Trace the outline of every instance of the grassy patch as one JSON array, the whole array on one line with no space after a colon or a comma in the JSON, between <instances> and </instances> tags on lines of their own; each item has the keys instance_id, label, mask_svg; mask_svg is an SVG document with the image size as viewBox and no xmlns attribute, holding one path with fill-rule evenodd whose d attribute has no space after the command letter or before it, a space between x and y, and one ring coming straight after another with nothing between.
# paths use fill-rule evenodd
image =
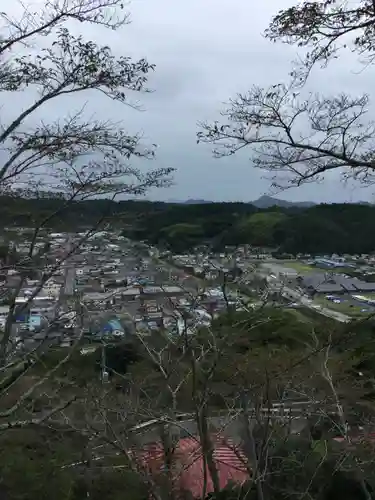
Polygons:
<instances>
[{"instance_id":1,"label":"grassy patch","mask_svg":"<svg viewBox=\"0 0 375 500\"><path fill-rule=\"evenodd\" d=\"M323 296L318 296L314 298L314 302L324 307L341 313L350 316L356 317L361 316L365 316L369 314L369 312L362 312L362 309L366 308L366 306L354 305L350 300L346 301L343 301L339 303L335 303L327 299Z\"/></svg>"},{"instance_id":2,"label":"grassy patch","mask_svg":"<svg viewBox=\"0 0 375 500\"><path fill-rule=\"evenodd\" d=\"M293 269L300 273L304 273L309 272L316 270L316 268L303 263L298 261L288 261L284 263L285 267Z\"/></svg>"}]
</instances>

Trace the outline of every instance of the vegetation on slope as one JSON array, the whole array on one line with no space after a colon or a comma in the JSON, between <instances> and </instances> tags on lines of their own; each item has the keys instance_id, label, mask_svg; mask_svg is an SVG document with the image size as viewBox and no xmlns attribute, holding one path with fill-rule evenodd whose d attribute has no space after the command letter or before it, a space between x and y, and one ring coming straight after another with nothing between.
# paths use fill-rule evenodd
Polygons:
<instances>
[{"instance_id":1,"label":"vegetation on slope","mask_svg":"<svg viewBox=\"0 0 375 500\"><path fill-rule=\"evenodd\" d=\"M324 204L306 208L287 208L273 207L261 210L250 204L242 203L210 203L198 205L163 203L162 202L91 200L69 204L62 217L52 217L47 226L59 229L73 230L92 226L101 220L123 230L125 235L135 239L161 245L176 252L184 251L201 244L208 244L214 248L221 248L225 245L249 244L255 246L265 246L277 249L284 253L369 253L375 250L375 206L359 204ZM29 226L38 224L57 210L62 201L55 198L32 199L10 198L1 199L2 211L2 219L5 225Z\"/></svg>"}]
</instances>

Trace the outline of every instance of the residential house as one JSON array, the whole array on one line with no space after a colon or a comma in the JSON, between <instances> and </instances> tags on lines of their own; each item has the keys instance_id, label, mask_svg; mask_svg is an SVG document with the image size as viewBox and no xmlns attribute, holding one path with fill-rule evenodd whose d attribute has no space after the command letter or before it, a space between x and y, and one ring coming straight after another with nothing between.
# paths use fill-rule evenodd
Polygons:
<instances>
[{"instance_id":1,"label":"residential house","mask_svg":"<svg viewBox=\"0 0 375 500\"><path fill-rule=\"evenodd\" d=\"M0 329L4 329L5 327L6 321L9 314L9 310L10 310L9 306L0 306Z\"/></svg>"},{"instance_id":2,"label":"residential house","mask_svg":"<svg viewBox=\"0 0 375 500\"><path fill-rule=\"evenodd\" d=\"M105 335L118 336L116 337L124 336L125 332L123 327L118 319L112 319L103 325L102 330L102 334Z\"/></svg>"}]
</instances>

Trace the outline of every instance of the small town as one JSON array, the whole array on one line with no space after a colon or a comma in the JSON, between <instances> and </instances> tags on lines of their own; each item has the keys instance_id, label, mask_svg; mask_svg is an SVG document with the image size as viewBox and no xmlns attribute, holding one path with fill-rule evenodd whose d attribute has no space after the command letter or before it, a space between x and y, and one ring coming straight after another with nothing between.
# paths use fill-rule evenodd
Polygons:
<instances>
[{"instance_id":1,"label":"small town","mask_svg":"<svg viewBox=\"0 0 375 500\"><path fill-rule=\"evenodd\" d=\"M252 253L246 246L216 254L195 253L180 255L164 252L145 244L133 242L115 232L99 231L87 239L85 233L51 233L48 237L42 236L35 243L35 251L48 245L49 251L43 254L39 268L32 267L17 294L13 338L19 349L32 348L33 341L40 341L40 334L48 324L48 341L64 346L70 345L82 328L86 339L99 342L109 336L130 337L135 334L148 335L161 328L170 336L181 334L186 322L191 335L198 326L210 324L212 320L229 307L242 312L263 301L276 302L286 308L309 309L340 322L347 322L375 311L375 283L367 279L375 274L375 256L367 255L321 256L299 255L287 260L277 260L265 248ZM19 285L21 275L4 261L5 270L1 277L2 294L0 314L0 328L4 328L9 312L6 293L11 294ZM32 228L18 228L17 232L23 242L13 249L21 255L28 253L31 242L26 235L34 233ZM79 250L71 251L78 244Z\"/></svg>"}]
</instances>

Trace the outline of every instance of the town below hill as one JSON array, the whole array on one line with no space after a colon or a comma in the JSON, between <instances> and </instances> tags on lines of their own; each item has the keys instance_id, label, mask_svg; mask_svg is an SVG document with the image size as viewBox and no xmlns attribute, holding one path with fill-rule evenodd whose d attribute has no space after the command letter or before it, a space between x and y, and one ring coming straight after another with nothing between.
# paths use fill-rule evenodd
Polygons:
<instances>
[{"instance_id":1,"label":"town below hill","mask_svg":"<svg viewBox=\"0 0 375 500\"><path fill-rule=\"evenodd\" d=\"M219 249L229 245L236 246L243 244L271 248L282 254L308 253L313 254L369 254L375 249L375 206L367 204L325 204L310 206L273 206L265 208L259 208L249 203L217 203L183 204L143 201L122 201L96 200L73 202L62 211L63 200L52 198L26 199L10 198L1 198L3 226L22 226L32 224L36 226L41 223L56 230L89 228L96 224L109 224L124 231L124 235L132 239L154 244L175 252L183 252L200 245L208 245L212 248Z\"/></svg>"}]
</instances>

